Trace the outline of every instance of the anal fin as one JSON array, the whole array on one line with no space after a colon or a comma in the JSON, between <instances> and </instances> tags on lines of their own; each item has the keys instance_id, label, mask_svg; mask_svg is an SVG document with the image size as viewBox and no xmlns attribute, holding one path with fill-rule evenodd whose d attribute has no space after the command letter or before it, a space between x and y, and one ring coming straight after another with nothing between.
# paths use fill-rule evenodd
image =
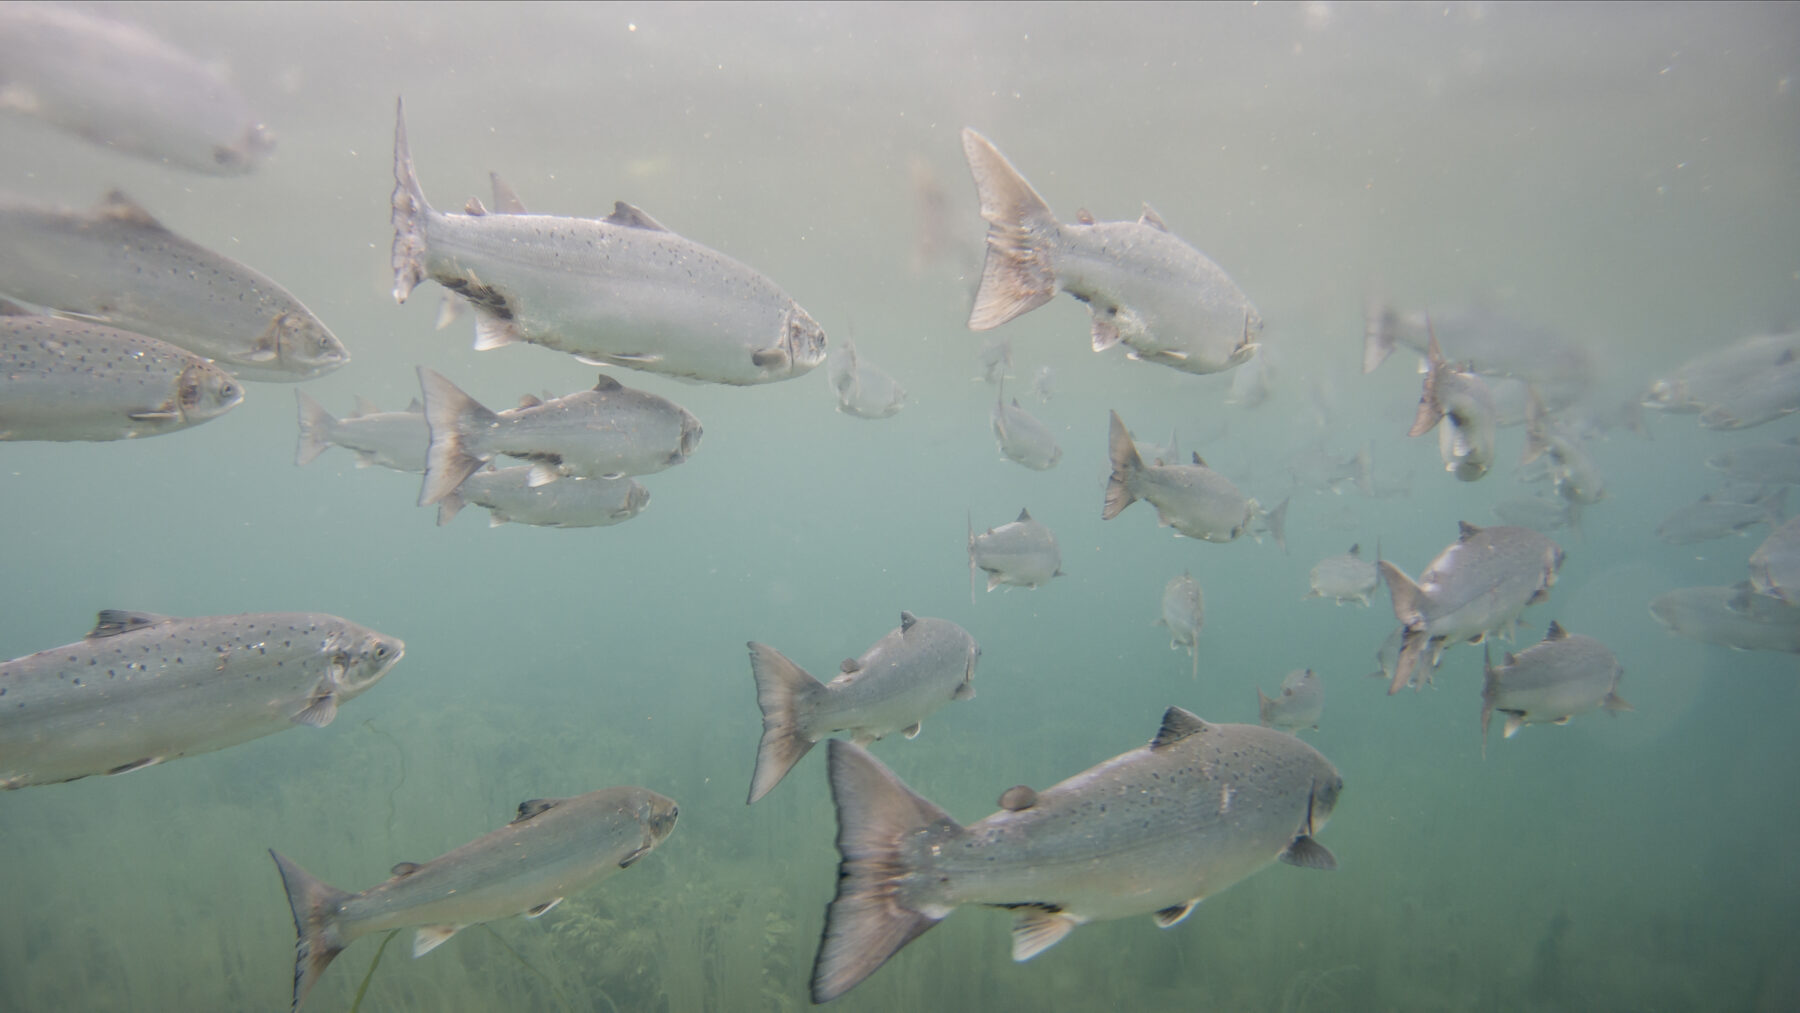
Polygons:
<instances>
[{"instance_id":1,"label":"anal fin","mask_svg":"<svg viewBox=\"0 0 1800 1013\"><path fill-rule=\"evenodd\" d=\"M447 941L463 927L454 925L430 925L418 927L414 937L412 955L415 959L424 955Z\"/></svg>"}]
</instances>

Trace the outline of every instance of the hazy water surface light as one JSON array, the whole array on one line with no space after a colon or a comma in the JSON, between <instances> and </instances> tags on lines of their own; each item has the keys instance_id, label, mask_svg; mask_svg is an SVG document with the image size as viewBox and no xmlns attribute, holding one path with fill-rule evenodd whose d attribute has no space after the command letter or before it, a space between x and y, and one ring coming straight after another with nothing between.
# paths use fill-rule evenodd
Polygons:
<instances>
[{"instance_id":1,"label":"hazy water surface light","mask_svg":"<svg viewBox=\"0 0 1800 1013\"><path fill-rule=\"evenodd\" d=\"M1215 722L1257 722L1256 693L1311 668L1325 692L1318 729L1299 733L1342 772L1346 788L1318 842L1337 856L1335 872L1272 864L1162 931L1147 916L1091 923L1028 963L1011 962L1008 912L960 909L831 1005L848 1010L1783 1010L1800 994L1800 865L1781 843L1799 834L1796 655L1732 650L1665 632L1648 602L1674 588L1737 583L1768 528L1680 546L1656 537L1664 517L1727 483L1707 458L1800 435L1791 417L1739 432L1702 428L1689 413L1624 412L1679 363L1738 339L1800 330L1800 8L1792 5L1310 4L1218 5L86 4L224 71L274 139L251 172L209 176L97 144L24 111L0 109L0 195L81 209L119 188L170 229L279 281L343 341L352 361L303 384L250 382L242 405L196 430L114 443L5 442L0 455L7 607L0 610L0 656L14 658L80 639L102 608L191 616L272 611L329 612L406 641L404 660L334 720L130 773L0 793L0 1010L279 1010L291 1001L294 929L270 847L341 889L360 890L507 823L520 802L635 784L677 800L680 824L651 855L539 917L474 925L417 961L400 935L369 981L362 1010L801 1010L839 857L823 746L753 807L743 805L761 728L745 641L762 641L826 679L911 613L955 621L980 641L975 691L870 752L964 824L988 814L1011 785L1046 786L1148 741L1172 704ZM1497 503L1555 491L1520 460L1525 427L1502 425L1492 471L1473 483L1446 474L1433 436L1407 439L1421 389L1412 347L1363 374L1364 313L1380 303L1442 321L1481 312L1545 328L1587 357L1593 376L1556 416L1604 476L1605 496L1551 536L1566 554L1556 584L1492 658L1538 643L1552 619L1616 653L1631 709L1480 739L1481 646L1449 648L1431 686L1387 696L1376 653L1397 625L1385 587L1365 607L1306 598L1312 566L1356 544L1415 578L1467 523L1495 525ZM898 415L868 420L840 412L826 369L759 387L690 384L526 345L475 352L470 313L438 331L436 283L395 306L390 258L395 99L403 96L417 177L434 207L458 211L498 173L533 213L600 218L626 200L675 232L754 267L907 392ZM639 516L601 528L490 527L474 505L440 528L412 473L360 468L343 448L296 467L296 387L339 415L360 395L393 412L417 396L424 365L493 408L593 388L598 373L677 402L705 426L689 460L640 480L651 495ZM993 141L1063 222L1137 220L1145 206L1226 271L1260 311L1267 396L1227 405L1236 371L1200 376L1091 349L1088 307L1064 295L986 334L968 330L986 234L958 135L966 126ZM1266 535L1217 544L1173 537L1144 502L1102 522L1109 409L1147 443L1197 454L1267 511L1286 500L1285 553ZM1056 533L1063 574L1038 587L969 594L968 534L1013 521L1023 508ZM1048 427L1063 455L1041 472L1000 456L979 352L991 337L1011 340L1006 391ZM1157 620L1162 588L1185 570L1205 591L1196 674ZM379 944L364 939L337 958L305 1008L350 1009Z\"/></svg>"}]
</instances>

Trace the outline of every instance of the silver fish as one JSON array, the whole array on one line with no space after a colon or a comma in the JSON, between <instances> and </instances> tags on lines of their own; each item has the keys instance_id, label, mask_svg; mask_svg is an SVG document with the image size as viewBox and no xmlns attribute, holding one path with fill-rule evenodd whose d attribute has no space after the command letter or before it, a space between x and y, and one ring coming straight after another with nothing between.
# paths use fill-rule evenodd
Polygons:
<instances>
[{"instance_id":1,"label":"silver fish","mask_svg":"<svg viewBox=\"0 0 1800 1013\"><path fill-rule=\"evenodd\" d=\"M1286 501L1272 511L1263 511L1256 500L1244 496L1228 479L1208 467L1196 452L1192 464L1168 465L1145 465L1116 411L1110 413L1109 452L1111 470L1101 519L1110 520L1141 497L1157 509L1160 525L1173 527L1178 534L1213 542L1230 542L1250 530L1251 523L1259 519L1285 551L1284 528Z\"/></svg>"},{"instance_id":2,"label":"silver fish","mask_svg":"<svg viewBox=\"0 0 1800 1013\"><path fill-rule=\"evenodd\" d=\"M572 353L584 361L615 365L694 380L739 385L767 383L802 375L825 360L825 334L811 317L768 278L730 257L671 232L642 211L622 202L603 220L528 214L489 214L476 203L464 214L445 214L430 208L414 175L401 107L397 112L392 220L396 233L392 249L395 301L403 303L416 284L427 277L468 300L478 317L477 350L526 341Z\"/></svg>"},{"instance_id":3,"label":"silver fish","mask_svg":"<svg viewBox=\"0 0 1800 1013\"><path fill-rule=\"evenodd\" d=\"M971 601L974 601L976 571L988 573L987 588L990 592L998 586L1035 588L1061 575L1059 546L1051 529L1029 516L1028 509L1022 508L1017 520L978 534L974 532L970 520L968 531Z\"/></svg>"},{"instance_id":4,"label":"silver fish","mask_svg":"<svg viewBox=\"0 0 1800 1013\"><path fill-rule=\"evenodd\" d=\"M980 379L989 384L998 384L1003 381L1012 364L1011 339L998 336L990 336L978 351L978 362L981 374Z\"/></svg>"},{"instance_id":5,"label":"silver fish","mask_svg":"<svg viewBox=\"0 0 1800 1013\"><path fill-rule=\"evenodd\" d=\"M1317 729L1323 706L1324 696L1322 683L1310 668L1290 672L1284 679L1278 695L1272 699L1257 688L1259 719L1262 726L1292 733L1307 727Z\"/></svg>"},{"instance_id":6,"label":"silver fish","mask_svg":"<svg viewBox=\"0 0 1800 1013\"><path fill-rule=\"evenodd\" d=\"M862 360L858 355L853 342L846 338L827 359L828 378L836 395L838 411L855 417L869 419L883 419L897 414L904 405L907 396L904 388L883 370Z\"/></svg>"},{"instance_id":7,"label":"silver fish","mask_svg":"<svg viewBox=\"0 0 1800 1013\"><path fill-rule=\"evenodd\" d=\"M351 358L342 343L303 303L277 283L249 267L170 231L131 199L115 189L89 213L17 203L0 203L0 292L69 316L161 339L212 360L244 380L290 382L317 377L343 366Z\"/></svg>"},{"instance_id":8,"label":"silver fish","mask_svg":"<svg viewBox=\"0 0 1800 1013\"><path fill-rule=\"evenodd\" d=\"M650 499L649 491L631 478L570 478L539 486L530 486L531 466L476 471L438 502L438 525L445 525L468 503L490 510L490 527L512 522L541 527L572 528L607 526L627 521L642 511Z\"/></svg>"},{"instance_id":9,"label":"silver fish","mask_svg":"<svg viewBox=\"0 0 1800 1013\"><path fill-rule=\"evenodd\" d=\"M988 227L986 263L968 326L974 330L989 330L1050 301L1058 291L1066 291L1090 307L1093 346L1097 352L1125 343L1131 356L1192 373L1215 373L1245 363L1256 350L1262 317L1235 282L1211 259L1172 233L1148 204L1135 222L1096 222L1084 212L1073 225L1059 222L1042 198L985 137L966 128L961 139Z\"/></svg>"},{"instance_id":10,"label":"silver fish","mask_svg":"<svg viewBox=\"0 0 1800 1013\"><path fill-rule=\"evenodd\" d=\"M1773 529L1782 523L1787 488L1782 487L1772 492L1760 490L1752 494L1736 492L1712 493L1667 515L1657 528L1657 537L1670 544L1691 544L1732 535L1742 535L1755 524L1766 524Z\"/></svg>"},{"instance_id":11,"label":"silver fish","mask_svg":"<svg viewBox=\"0 0 1800 1013\"><path fill-rule=\"evenodd\" d=\"M1563 551L1544 535L1526 528L1507 526L1478 527L1461 521L1459 539L1440 553L1421 574L1417 583L1385 559L1379 564L1391 594L1394 612L1403 629L1403 643L1389 688L1390 695L1407 683L1426 647L1432 648L1434 661L1443 648L1464 642L1480 643L1489 635L1505 632L1528 605L1547 598L1563 558Z\"/></svg>"},{"instance_id":12,"label":"silver fish","mask_svg":"<svg viewBox=\"0 0 1800 1013\"><path fill-rule=\"evenodd\" d=\"M1600 502L1606 495L1605 483L1597 465L1578 436L1550 418L1540 398L1534 390L1528 395L1526 442L1520 464L1528 464L1542 457L1548 464L1553 487L1559 497L1568 502L1585 506Z\"/></svg>"},{"instance_id":13,"label":"silver fish","mask_svg":"<svg viewBox=\"0 0 1800 1013\"><path fill-rule=\"evenodd\" d=\"M1760 594L1780 599L1790 605L1800 606L1800 516L1787 521L1770 534L1751 555L1748 562L1751 586Z\"/></svg>"},{"instance_id":14,"label":"silver fish","mask_svg":"<svg viewBox=\"0 0 1800 1013\"><path fill-rule=\"evenodd\" d=\"M1736 430L1754 427L1800 411L1800 354L1790 352L1767 368L1756 371L1734 386L1703 410L1698 421L1703 428L1718 430Z\"/></svg>"},{"instance_id":15,"label":"silver fish","mask_svg":"<svg viewBox=\"0 0 1800 1013\"><path fill-rule=\"evenodd\" d=\"M1613 711L1633 709L1616 692L1623 671L1613 653L1598 640L1584 635L1571 635L1553 620L1543 641L1517 654L1506 653L1501 667L1495 668L1484 644L1484 677L1481 718L1484 751L1491 716L1496 710L1506 716L1502 738L1510 738L1524 725L1534 723L1565 724L1572 716L1601 708Z\"/></svg>"},{"instance_id":16,"label":"silver fish","mask_svg":"<svg viewBox=\"0 0 1800 1013\"><path fill-rule=\"evenodd\" d=\"M831 743L829 771L839 825L840 863L836 897L829 906L812 979L813 1002L830 1001L862 981L904 945L964 904L1004 907L1014 913L1013 960L1034 958L1084 922L1149 914L1162 929L1178 924L1202 901L1277 860L1304 867L1332 869L1336 858L1313 838L1326 826L1343 787L1342 777L1327 759L1294 736L1257 726L1207 723L1179 707L1170 707L1154 740L1039 792L1020 786L1003 794L1002 809L967 827L912 790L863 750L844 741Z\"/></svg>"},{"instance_id":17,"label":"silver fish","mask_svg":"<svg viewBox=\"0 0 1800 1013\"><path fill-rule=\"evenodd\" d=\"M308 464L332 446L340 446L355 454L357 468L378 466L404 472L423 473L427 466L426 454L430 439L422 405L416 398L405 411L383 412L367 399L358 397L352 413L341 419L334 417L304 391L296 389L299 434L296 458L296 465Z\"/></svg>"},{"instance_id":18,"label":"silver fish","mask_svg":"<svg viewBox=\"0 0 1800 1013\"><path fill-rule=\"evenodd\" d=\"M431 441L419 506L439 502L485 463L500 454L532 461L531 485L545 485L561 477L614 477L649 474L683 462L698 446L703 427L688 411L662 397L626 387L603 374L593 389L547 400L526 396L520 408L493 413L434 370L418 367Z\"/></svg>"},{"instance_id":19,"label":"silver fish","mask_svg":"<svg viewBox=\"0 0 1800 1013\"><path fill-rule=\"evenodd\" d=\"M570 798L530 800L520 804L514 821L429 861L397 863L389 880L356 894L340 890L315 877L278 852L269 851L282 876L298 935L292 1009L296 1011L331 961L360 936L416 926L411 955L421 957L467 926L519 914L535 919L572 895L641 860L671 834L680 813L675 801L642 787L603 788Z\"/></svg>"},{"instance_id":20,"label":"silver fish","mask_svg":"<svg viewBox=\"0 0 1800 1013\"><path fill-rule=\"evenodd\" d=\"M300 724L321 727L331 723L342 703L356 697L380 680L403 655L403 642L334 616L305 613L275 613L177 618L139 612L105 610L84 640L0 664L0 789L64 782L91 775L125 773L177 758L225 748Z\"/></svg>"},{"instance_id":21,"label":"silver fish","mask_svg":"<svg viewBox=\"0 0 1800 1013\"><path fill-rule=\"evenodd\" d=\"M155 339L94 324L38 315L10 315L0 306L0 440L107 441L157 435L196 426L226 413L243 400L243 386L223 369L187 351Z\"/></svg>"},{"instance_id":22,"label":"silver fish","mask_svg":"<svg viewBox=\"0 0 1800 1013\"><path fill-rule=\"evenodd\" d=\"M1778 598L1756 594L1749 581L1730 586L1681 588L1661 595L1650 602L1650 611L1659 623L1671 632L1706 643L1742 650L1766 650L1800 654L1800 609Z\"/></svg>"},{"instance_id":23,"label":"silver fish","mask_svg":"<svg viewBox=\"0 0 1800 1013\"><path fill-rule=\"evenodd\" d=\"M1664 376L1652 382L1642 400L1643 407L1674 413L1701 413L1732 400L1736 392L1752 387L1760 376L1771 372L1785 373L1792 369L1800 352L1800 333L1772 335L1754 335L1711 350L1686 361Z\"/></svg>"},{"instance_id":24,"label":"silver fish","mask_svg":"<svg viewBox=\"0 0 1800 1013\"><path fill-rule=\"evenodd\" d=\"M1367 312L1364 345L1364 373L1374 370L1399 343L1427 356L1430 336L1435 333L1448 350L1447 356L1483 378L1516 380L1535 387L1548 405L1560 409L1584 396L1600 375L1594 359L1585 349L1555 331L1541 325L1511 318L1484 307L1455 308L1447 311L1403 313L1380 303L1372 305Z\"/></svg>"},{"instance_id":25,"label":"silver fish","mask_svg":"<svg viewBox=\"0 0 1800 1013\"><path fill-rule=\"evenodd\" d=\"M1581 504L1553 496L1515 497L1493 505L1493 514L1506 524L1532 528L1545 533L1567 527L1580 532Z\"/></svg>"},{"instance_id":26,"label":"silver fish","mask_svg":"<svg viewBox=\"0 0 1800 1013\"><path fill-rule=\"evenodd\" d=\"M821 683L772 647L752 641L748 645L764 727L747 802L753 804L770 792L817 742L844 732L864 746L899 730L910 740L920 733L922 720L951 701L974 698L973 673L981 652L974 638L953 622L901 612L901 627L889 632L857 658L845 660L831 683Z\"/></svg>"},{"instance_id":27,"label":"silver fish","mask_svg":"<svg viewBox=\"0 0 1800 1013\"><path fill-rule=\"evenodd\" d=\"M1204 625L1204 601L1201 586L1185 570L1183 575L1171 579L1166 583L1161 600L1159 617L1155 624L1167 627L1171 638L1170 649L1186 648L1191 656L1191 677L1197 680L1199 634Z\"/></svg>"},{"instance_id":28,"label":"silver fish","mask_svg":"<svg viewBox=\"0 0 1800 1013\"><path fill-rule=\"evenodd\" d=\"M61 5L15 3L0 5L0 107L33 116L113 150L211 175L238 175L252 171L273 149L274 137L256 118L244 97L216 70L137 26Z\"/></svg>"},{"instance_id":29,"label":"silver fish","mask_svg":"<svg viewBox=\"0 0 1800 1013\"><path fill-rule=\"evenodd\" d=\"M1800 435L1777 442L1742 446L1714 455L1705 462L1708 467L1739 481L1769 484L1800 484Z\"/></svg>"},{"instance_id":30,"label":"silver fish","mask_svg":"<svg viewBox=\"0 0 1800 1013\"><path fill-rule=\"evenodd\" d=\"M991 414L992 427L1003 456L1033 470L1045 471L1059 463L1062 452L1048 426L1020 406L1016 398L1008 405L1004 398L1003 382L998 389L996 402Z\"/></svg>"},{"instance_id":31,"label":"silver fish","mask_svg":"<svg viewBox=\"0 0 1800 1013\"><path fill-rule=\"evenodd\" d=\"M1311 589L1306 597L1330 598L1339 606L1350 600L1367 607L1371 596L1380 584L1381 574L1377 564L1370 563L1360 558L1360 545L1356 544L1344 555L1329 557L1316 564L1310 575Z\"/></svg>"},{"instance_id":32,"label":"silver fish","mask_svg":"<svg viewBox=\"0 0 1800 1013\"><path fill-rule=\"evenodd\" d=\"M1461 481L1475 481L1484 476L1493 462L1497 414L1491 391L1479 376L1459 369L1445 360L1433 335L1428 340L1428 366L1416 415L1407 436L1416 437L1437 427L1441 454L1446 469Z\"/></svg>"}]
</instances>

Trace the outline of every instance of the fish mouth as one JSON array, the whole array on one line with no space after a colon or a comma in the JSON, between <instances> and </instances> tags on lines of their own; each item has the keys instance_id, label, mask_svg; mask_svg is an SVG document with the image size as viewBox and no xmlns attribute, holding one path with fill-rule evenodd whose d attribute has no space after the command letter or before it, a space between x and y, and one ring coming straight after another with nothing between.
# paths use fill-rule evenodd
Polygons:
<instances>
[{"instance_id":1,"label":"fish mouth","mask_svg":"<svg viewBox=\"0 0 1800 1013\"><path fill-rule=\"evenodd\" d=\"M680 463L693 454L697 450L703 435L703 428L700 422L690 414L684 418L678 449L675 454L671 454L671 463Z\"/></svg>"},{"instance_id":2,"label":"fish mouth","mask_svg":"<svg viewBox=\"0 0 1800 1013\"><path fill-rule=\"evenodd\" d=\"M790 374L795 375L809 371L824 361L826 357L826 336L823 330L804 309L795 306L788 318L784 343L791 363Z\"/></svg>"},{"instance_id":3,"label":"fish mouth","mask_svg":"<svg viewBox=\"0 0 1800 1013\"><path fill-rule=\"evenodd\" d=\"M347 695L352 695L362 692L386 675L404 654L404 643L397 638L375 635L363 644L360 650L346 660L343 674L338 681Z\"/></svg>"}]
</instances>

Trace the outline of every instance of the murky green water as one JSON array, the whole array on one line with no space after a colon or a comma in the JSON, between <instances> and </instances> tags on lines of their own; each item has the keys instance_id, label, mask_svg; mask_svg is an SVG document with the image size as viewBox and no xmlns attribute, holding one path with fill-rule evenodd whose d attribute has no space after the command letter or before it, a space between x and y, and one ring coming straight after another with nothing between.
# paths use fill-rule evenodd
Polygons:
<instances>
[{"instance_id":1,"label":"murky green water","mask_svg":"<svg viewBox=\"0 0 1800 1013\"><path fill-rule=\"evenodd\" d=\"M400 408L429 364L489 404L592 386L595 369L539 347L473 353L466 324L434 332L432 285L396 308L387 256L393 97L405 93L415 162L427 195L452 208L500 171L535 211L596 216L625 198L680 232L757 266L914 394L899 417L871 423L836 413L823 371L762 389L700 387L619 372L696 413L707 433L692 461L646 480L652 503L627 525L583 532L484 526L477 510L437 529L412 476L356 468L343 450L296 469L292 392L260 383L232 415L194 431L132 444L7 444L0 453L6 594L0 653L13 657L79 638L100 607L182 614L317 609L405 638L402 664L334 722L132 774L18 791L0 798L0 1011L282 1009L291 990L293 929L269 846L341 888L360 889L506 822L518 801L634 782L679 800L681 825L657 853L542 917L473 928L416 962L397 939L368 987L363 1010L752 1010L801 1008L837 854L822 755L809 757L762 803L742 804L760 728L743 642L763 640L820 674L896 625L900 609L954 619L982 642L978 694L873 751L916 789L964 821L985 815L1008 785L1046 785L1147 740L1171 703L1218 721L1255 720L1255 695L1298 666L1319 672L1328 698L1315 743L1343 771L1347 789L1326 832L1337 872L1270 867L1161 932L1146 917L1089 925L1029 964L1012 964L1003 913L960 910L835 1004L847 1010L1782 1010L1796 1002L1796 682L1793 656L1733 652L1666 635L1645 608L1664 589L1736 581L1761 535L1676 547L1655 540L1657 521L1713 484L1702 459L1737 443L1790 437L1793 421L1722 434L1671 415L1593 446L1611 495L1587 513L1550 600L1527 611L1523 646L1553 618L1615 650L1635 712L1528 729L1479 753L1479 654L1452 650L1433 690L1390 698L1366 675L1393 620L1384 591L1368 610L1301 600L1312 563L1360 541L1415 575L1469 521L1512 495L1521 431L1503 430L1496 473L1469 485L1443 475L1432 439L1405 439L1419 388L1407 355L1360 376L1362 303L1376 293L1409 307L1485 303L1557 327L1592 350L1619 399L1701 348L1793 322L1800 303L1800 16L1794 7L1262 6L1227 7L148 6L119 11L204 57L224 60L280 137L276 159L246 179L206 179L115 156L16 116L0 121L0 189L78 206L119 185L174 228L276 277L332 326L355 361L305 389L338 412L357 394ZM1034 473L997 456L967 316L983 233L956 139L965 124L990 136L1062 216L1135 217L1142 201L1228 269L1261 308L1279 367L1271 400L1248 411L1221 404L1229 383L1091 353L1085 311L1065 297L1010 324L1016 393L1059 434L1062 464ZM1177 429L1215 466L1267 504L1289 494L1288 545L1173 541L1143 504L1101 523L1107 409L1152 439ZM964 528L1010 521L1023 505L1058 533L1067 575L1043 589L967 597ZM1411 478L1411 496L1377 500L1292 487L1291 455L1320 442L1341 456L1368 440L1380 475ZM1164 581L1189 569L1207 594L1198 683L1154 620ZM920 265L916 159L947 194L949 251ZM338 958L307 1008L347 1009L378 944L371 938ZM1035 366L1055 369L1054 400L1025 396Z\"/></svg>"}]
</instances>

